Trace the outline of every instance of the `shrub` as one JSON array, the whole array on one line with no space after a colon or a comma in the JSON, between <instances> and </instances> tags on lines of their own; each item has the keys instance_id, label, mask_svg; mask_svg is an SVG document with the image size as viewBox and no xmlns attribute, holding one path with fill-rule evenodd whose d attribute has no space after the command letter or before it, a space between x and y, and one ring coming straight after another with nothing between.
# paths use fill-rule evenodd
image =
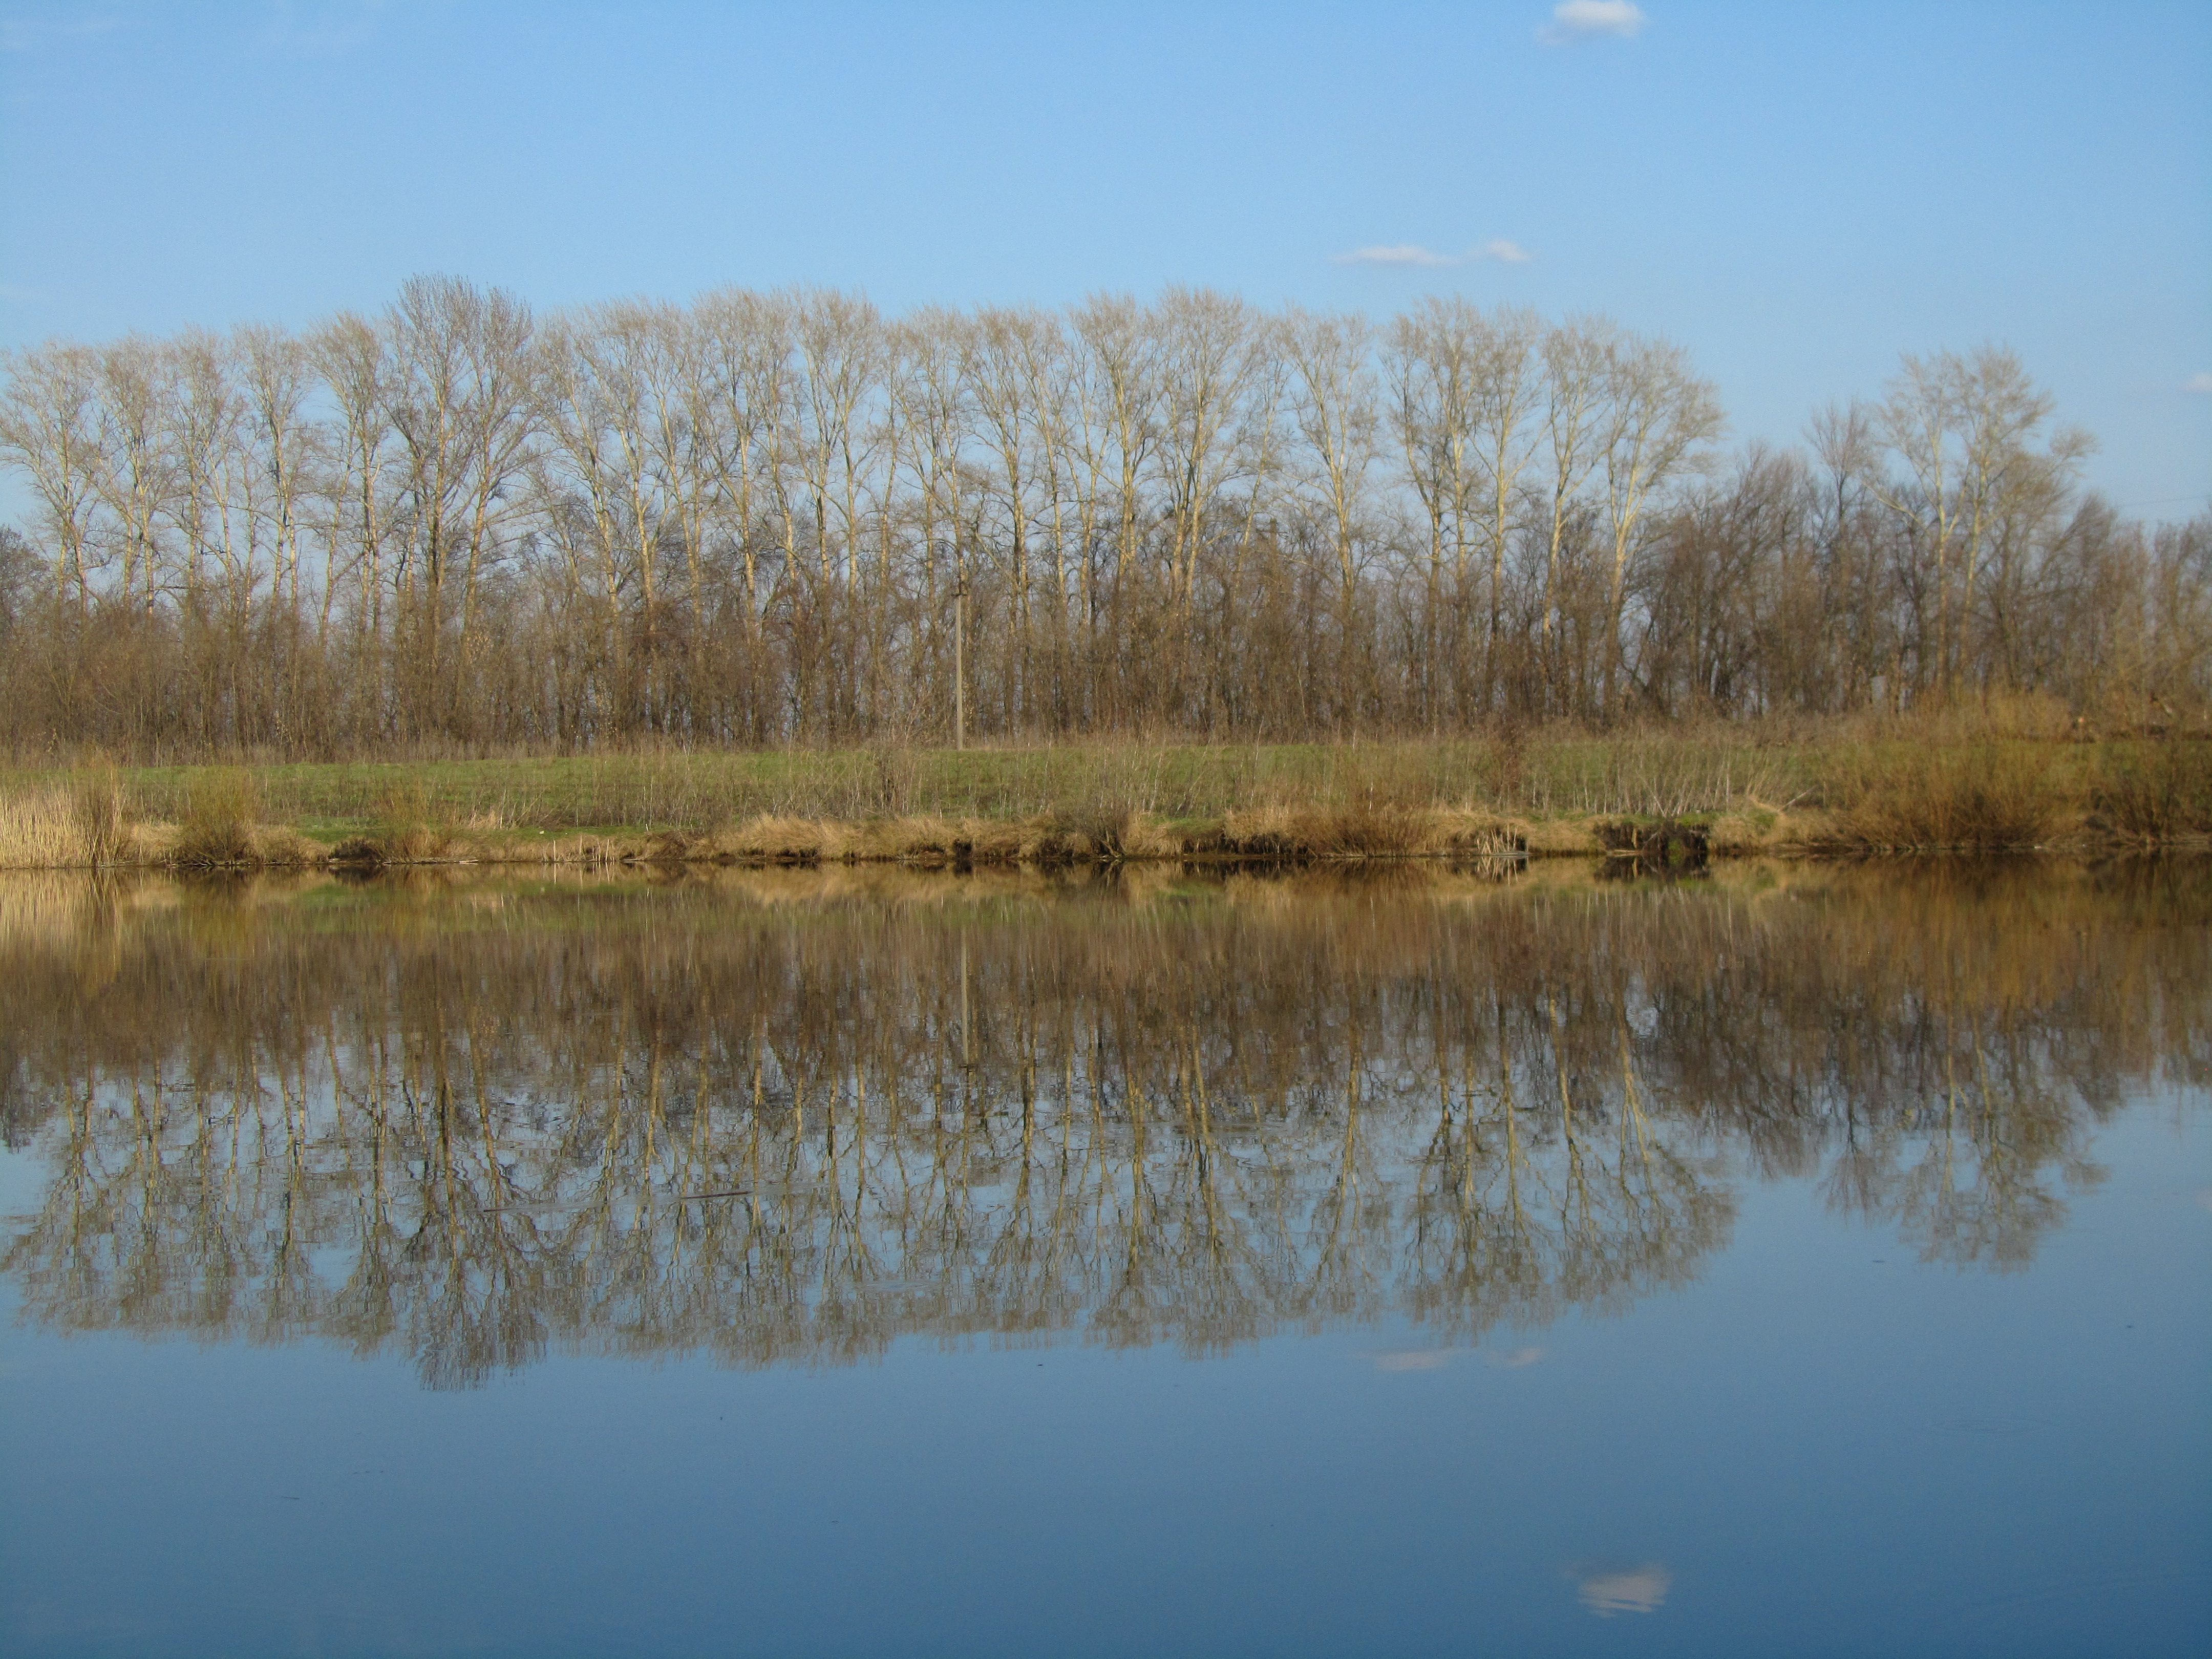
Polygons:
<instances>
[{"instance_id":1,"label":"shrub","mask_svg":"<svg viewBox=\"0 0 2212 1659\"><path fill-rule=\"evenodd\" d=\"M376 862L404 864L430 862L447 857L452 851L453 838L444 814L435 808L422 781L410 777L390 781L378 794L374 810L377 829L368 840Z\"/></svg>"},{"instance_id":2,"label":"shrub","mask_svg":"<svg viewBox=\"0 0 2212 1659\"><path fill-rule=\"evenodd\" d=\"M2181 738L2115 746L2105 759L2092 791L2092 808L2115 834L2149 842L2212 831L2212 744Z\"/></svg>"},{"instance_id":3,"label":"shrub","mask_svg":"<svg viewBox=\"0 0 2212 1659\"><path fill-rule=\"evenodd\" d=\"M185 823L171 855L172 861L182 866L203 868L251 866L259 862L253 834L261 811L258 784L252 774L240 768L220 768L203 772L189 785Z\"/></svg>"},{"instance_id":4,"label":"shrub","mask_svg":"<svg viewBox=\"0 0 2212 1659\"><path fill-rule=\"evenodd\" d=\"M2045 745L1991 741L1966 745L1887 745L1849 761L1830 793L1838 832L1847 843L1882 850L1960 848L1993 850L2032 847L2046 838L2066 803L2054 775L2051 754Z\"/></svg>"}]
</instances>

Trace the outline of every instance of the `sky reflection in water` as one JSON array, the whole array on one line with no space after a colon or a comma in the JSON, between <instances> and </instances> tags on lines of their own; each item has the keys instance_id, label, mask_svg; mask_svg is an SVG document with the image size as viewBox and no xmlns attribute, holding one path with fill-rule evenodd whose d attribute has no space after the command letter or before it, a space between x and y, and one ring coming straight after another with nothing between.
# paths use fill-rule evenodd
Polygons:
<instances>
[{"instance_id":1,"label":"sky reflection in water","mask_svg":"<svg viewBox=\"0 0 2212 1659\"><path fill-rule=\"evenodd\" d=\"M0 1644L11 1653L684 1652L2196 1652L2212 1630L2207 1086L2212 1063L2212 884L2201 864L1745 870L1670 888L1422 870L1382 878L923 878L799 872L706 880L116 887L31 878L0 884L0 1121L6 1230Z\"/></svg>"}]
</instances>

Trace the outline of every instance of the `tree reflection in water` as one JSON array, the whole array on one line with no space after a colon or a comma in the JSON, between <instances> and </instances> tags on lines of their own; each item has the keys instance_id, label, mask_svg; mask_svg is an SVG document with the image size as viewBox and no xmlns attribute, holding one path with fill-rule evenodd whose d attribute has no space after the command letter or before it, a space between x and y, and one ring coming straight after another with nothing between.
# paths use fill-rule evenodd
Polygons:
<instances>
[{"instance_id":1,"label":"tree reflection in water","mask_svg":"<svg viewBox=\"0 0 2212 1659\"><path fill-rule=\"evenodd\" d=\"M1816 1175L1833 1206L1899 1231L1929 1260L2017 1267L2064 1215L2063 1189L2094 1179L2087 1132L2136 1088L2211 1078L2212 932L2200 865L1790 868L1659 887L1412 868L1386 876L908 877L889 872L732 873L672 881L266 883L225 888L19 878L0 887L0 1118L46 1176L40 1209L10 1221L4 1267L39 1325L283 1343L313 1335L410 1355L430 1386L465 1386L559 1348L633 1354L708 1352L732 1364L844 1363L880 1353L896 1337L1166 1343L1205 1354L1267 1334L1406 1316L1452 1345L1686 1283L1730 1233L1737 1178Z\"/></svg>"}]
</instances>

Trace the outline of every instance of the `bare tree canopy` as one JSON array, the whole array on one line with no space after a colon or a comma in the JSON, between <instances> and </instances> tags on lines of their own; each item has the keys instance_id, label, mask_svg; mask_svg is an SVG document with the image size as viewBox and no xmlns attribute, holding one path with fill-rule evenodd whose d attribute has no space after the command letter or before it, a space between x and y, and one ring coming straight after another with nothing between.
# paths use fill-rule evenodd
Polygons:
<instances>
[{"instance_id":1,"label":"bare tree canopy","mask_svg":"<svg viewBox=\"0 0 2212 1659\"><path fill-rule=\"evenodd\" d=\"M20 754L90 743L141 756L241 750L328 756L398 747L805 743L950 737L1032 738L1137 730L1267 738L1453 729L1498 719L1832 712L2020 690L2100 708L2212 701L2212 518L2154 529L2130 523L2077 484L2089 438L2052 424L2052 399L2002 347L1905 359L1883 401L1817 416L1806 456L1755 446L1728 457L1717 394L1680 348L1592 317L1563 320L1434 297L1380 327L1360 316L1267 312L1206 289L1095 297L1073 309L933 309L889 319L860 297L823 290L713 292L689 306L626 301L539 319L515 296L434 276L412 279L380 316L340 315L299 337L267 327L39 347L0 358L0 458L27 485L27 519L0 544L0 739Z\"/></svg>"}]
</instances>

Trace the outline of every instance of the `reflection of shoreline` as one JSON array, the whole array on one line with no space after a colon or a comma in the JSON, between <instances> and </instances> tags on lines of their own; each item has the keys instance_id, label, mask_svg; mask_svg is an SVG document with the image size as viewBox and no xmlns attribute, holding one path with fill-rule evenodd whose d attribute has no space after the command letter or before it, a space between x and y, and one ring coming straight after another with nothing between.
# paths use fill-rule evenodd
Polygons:
<instances>
[{"instance_id":1,"label":"reflection of shoreline","mask_svg":"<svg viewBox=\"0 0 2212 1659\"><path fill-rule=\"evenodd\" d=\"M839 1363L879 1353L900 1334L1224 1347L1273 1331L1408 1316L1439 1349L1686 1282L1726 1237L1734 1205L1721 1163L1823 1177L1831 1201L1901 1228L1928 1257L2017 1266L2064 1212L2054 1183L2094 1177L2081 1152L2089 1123L2160 1066L2203 1066L2211 974L2202 886L2161 866L2053 878L1964 866L1949 872L1833 870L1790 885L1654 891L1483 885L1420 880L1258 879L1156 884L845 880L842 872L711 882L117 889L0 886L0 974L11 985L0 1123L49 1170L43 1208L12 1225L5 1267L41 1324L404 1349L434 1382L465 1382L558 1346L637 1353L704 1350L735 1364Z\"/></svg>"},{"instance_id":2,"label":"reflection of shoreline","mask_svg":"<svg viewBox=\"0 0 2212 1659\"><path fill-rule=\"evenodd\" d=\"M1601 858L1420 859L1297 864L1144 861L1108 866L979 867L971 871L880 864L781 866L688 865L408 866L370 872L352 870L194 875L131 867L94 874L77 871L0 871L0 946L19 945L44 929L55 942L78 935L90 911L116 920L138 911L163 911L218 900L249 909L311 900L347 910L403 910L411 902L466 898L470 911L500 913L557 896L605 901L675 891L731 897L751 904L804 908L854 901L965 909L1008 903L1049 904L1083 896L1139 905L1206 901L1249 904L1362 893L1421 894L1444 901L1489 899L1503 891L1590 892L1618 885L1621 865ZM1701 866L1692 886L1747 895L1817 890L1838 880L1863 881L1868 866L1856 861L1738 858ZM1907 883L1946 870L1993 868L1991 860L1917 860L1901 871ZM2091 866L2052 857L2027 861L2040 880L2082 880ZM446 927L467 920L448 911L438 919Z\"/></svg>"}]
</instances>

